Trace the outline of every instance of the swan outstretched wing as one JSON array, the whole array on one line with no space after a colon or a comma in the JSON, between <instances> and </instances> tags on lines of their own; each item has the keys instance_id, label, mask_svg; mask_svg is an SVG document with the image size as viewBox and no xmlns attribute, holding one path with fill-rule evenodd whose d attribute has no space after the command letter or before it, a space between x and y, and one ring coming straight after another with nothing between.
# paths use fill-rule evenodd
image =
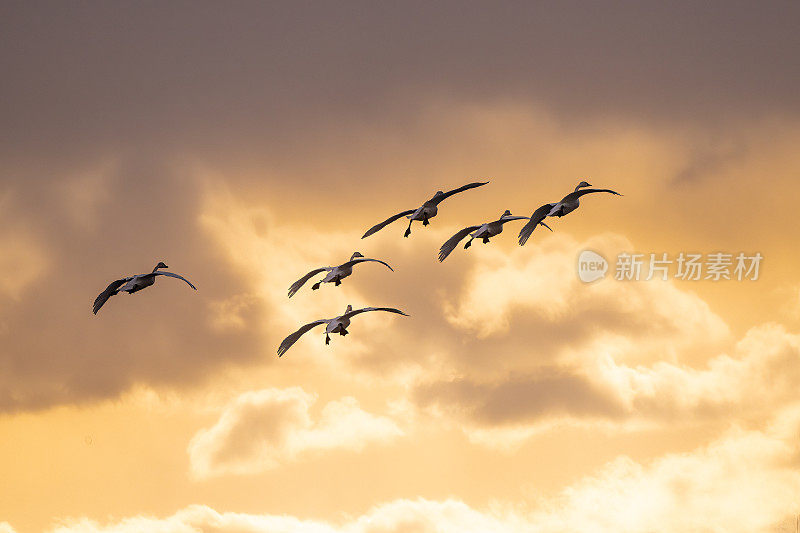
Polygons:
<instances>
[{"instance_id":1,"label":"swan outstretched wing","mask_svg":"<svg viewBox=\"0 0 800 533\"><path fill-rule=\"evenodd\" d=\"M303 326L293 333L287 336L281 343L277 351L278 356L281 357L301 336L316 326L329 322L325 319L320 319Z\"/></svg>"},{"instance_id":2,"label":"swan outstretched wing","mask_svg":"<svg viewBox=\"0 0 800 533\"><path fill-rule=\"evenodd\" d=\"M342 315L342 318L350 318L361 313L373 311L383 311L390 312L398 314L405 316L409 316L409 315L396 308L382 307L367 307L362 309L353 310Z\"/></svg>"},{"instance_id":3,"label":"swan outstretched wing","mask_svg":"<svg viewBox=\"0 0 800 533\"><path fill-rule=\"evenodd\" d=\"M519 216L509 216L501 218L497 221L504 225L507 222L517 220L529 220L530 218L531 217Z\"/></svg>"},{"instance_id":4,"label":"swan outstretched wing","mask_svg":"<svg viewBox=\"0 0 800 533\"><path fill-rule=\"evenodd\" d=\"M404 216L410 215L416 211L416 209L411 209L397 214L375 225L366 231L362 238L362 239L367 237L375 233L387 225Z\"/></svg>"},{"instance_id":5,"label":"swan outstretched wing","mask_svg":"<svg viewBox=\"0 0 800 533\"><path fill-rule=\"evenodd\" d=\"M584 195L592 193L598 193L602 192L609 193L616 195L622 196L622 194L609 189L580 189L569 194L564 197L561 201L561 203L565 203L579 198Z\"/></svg>"},{"instance_id":6,"label":"swan outstretched wing","mask_svg":"<svg viewBox=\"0 0 800 533\"><path fill-rule=\"evenodd\" d=\"M473 231L478 229L482 226L478 225L464 228L455 234L442 245L439 252L439 261L442 262L455 248L461 240L462 240Z\"/></svg>"},{"instance_id":7,"label":"swan outstretched wing","mask_svg":"<svg viewBox=\"0 0 800 533\"><path fill-rule=\"evenodd\" d=\"M323 267L311 271L299 279L291 285L288 291L288 297L290 298L312 277L324 271L330 271L333 267Z\"/></svg>"},{"instance_id":8,"label":"swan outstretched wing","mask_svg":"<svg viewBox=\"0 0 800 533\"><path fill-rule=\"evenodd\" d=\"M489 181L485 182L475 182L456 188L436 197L429 200L437 205L444 200L449 197L455 194L474 188L485 185L489 183Z\"/></svg>"},{"instance_id":9,"label":"swan outstretched wing","mask_svg":"<svg viewBox=\"0 0 800 533\"><path fill-rule=\"evenodd\" d=\"M188 284L192 289L197 290L197 288L187 279L180 275L170 272L158 271L153 273L153 275L162 275L175 278L182 280Z\"/></svg>"},{"instance_id":10,"label":"swan outstretched wing","mask_svg":"<svg viewBox=\"0 0 800 533\"><path fill-rule=\"evenodd\" d=\"M552 231L552 229L543 222L552 208L553 204L544 204L533 212L528 223L522 228L519 234L519 245L523 246L527 241L535 229L540 224L546 227Z\"/></svg>"},{"instance_id":11,"label":"swan outstretched wing","mask_svg":"<svg viewBox=\"0 0 800 533\"><path fill-rule=\"evenodd\" d=\"M127 277L111 282L105 290L98 295L93 304L93 314L97 314L100 309L109 298L117 293L119 288L124 284L134 278L132 277Z\"/></svg>"},{"instance_id":12,"label":"swan outstretched wing","mask_svg":"<svg viewBox=\"0 0 800 533\"><path fill-rule=\"evenodd\" d=\"M342 267L350 267L358 263L370 261L376 262L380 263L384 265L392 271L394 270L390 265L383 261L375 259L367 258L357 258L340 265Z\"/></svg>"}]
</instances>

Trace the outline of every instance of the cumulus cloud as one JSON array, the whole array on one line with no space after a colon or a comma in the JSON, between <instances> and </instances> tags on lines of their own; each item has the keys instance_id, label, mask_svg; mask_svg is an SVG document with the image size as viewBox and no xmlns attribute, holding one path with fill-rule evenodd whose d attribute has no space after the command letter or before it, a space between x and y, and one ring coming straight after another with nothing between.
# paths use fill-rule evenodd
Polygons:
<instances>
[{"instance_id":1,"label":"cumulus cloud","mask_svg":"<svg viewBox=\"0 0 800 533\"><path fill-rule=\"evenodd\" d=\"M398 499L376 506L363 514L340 522L305 519L287 516L218 512L206 506L192 505L166 518L139 516L104 525L88 519L66 520L51 533L123 533L145 531L176 533L203 531L267 533L290 532L329 533L397 533L414 531L422 533L511 532L558 533L572 531L636 533L673 533L677 531L699 531L737 533L777 533L798 509L796 496L800 488L800 471L797 467L800 454L797 437L800 432L800 407L784 409L764 430L732 429L710 444L687 453L667 454L648 463L640 463L623 456L614 459L592 475L583 478L554 495L511 506L496 502L487 508L479 509L457 500Z\"/></svg>"},{"instance_id":2,"label":"cumulus cloud","mask_svg":"<svg viewBox=\"0 0 800 533\"><path fill-rule=\"evenodd\" d=\"M784 411L764 431L735 429L707 446L684 454L667 454L644 466L622 456L606 465L598 474L584 479L562 492L559 497L549 503L551 511L539 515L542 531L569 531L670 532L679 531L746 532L775 531L777 523L798 510L796 496L800 487L800 471L797 467L798 451L797 435L800 428L800 411L794 407Z\"/></svg>"},{"instance_id":3,"label":"cumulus cloud","mask_svg":"<svg viewBox=\"0 0 800 533\"><path fill-rule=\"evenodd\" d=\"M633 357L639 363L649 355L655 360L673 359L688 347L708 346L726 339L729 333L727 325L699 296L678 287L674 283L657 279L646 282L625 282L608 279L590 284L581 283L577 275L577 257L582 250L599 250L612 265L618 253L635 249L634 244L621 235L601 234L581 242L567 235L546 235L541 241L528 242L525 249L510 254L505 250L481 254L467 276L463 289L454 300L446 303L445 310L450 323L485 337L508 333L512 323L523 319L542 323L538 335L527 333L533 348L541 342L540 337L552 337L554 331L567 342L600 335L622 337L632 341Z\"/></svg>"},{"instance_id":4,"label":"cumulus cloud","mask_svg":"<svg viewBox=\"0 0 800 533\"><path fill-rule=\"evenodd\" d=\"M477 442L500 447L523 440L555 423L564 424L608 423L637 426L728 420L759 420L794 398L796 385L800 380L800 337L777 325L767 325L750 329L730 354L721 354L711 359L701 368L663 361L650 365L628 365L616 362L612 353L598 349L587 352L581 366L544 367L530 375L509 375L498 381L481 381L469 378L436 381L418 385L414 393L414 402L423 408L461 421L466 432Z\"/></svg>"},{"instance_id":5,"label":"cumulus cloud","mask_svg":"<svg viewBox=\"0 0 800 533\"><path fill-rule=\"evenodd\" d=\"M578 280L574 269L581 249L594 249L613 259L618 251L634 249L628 240L616 235L600 235L581 242L561 234L543 239L525 253L479 249L458 291L443 295L445 316L450 326L477 335L477 339L468 343L451 338L440 344L444 364L434 365L412 385L411 401L419 408L460 426L474 442L501 447L513 446L556 424L592 425L621 428L650 427L721 420L753 420L766 415L793 398L793 384L800 380L800 340L781 326L768 324L750 329L738 343L732 343L728 326L699 296L674 283L659 280L624 282L608 279L587 285Z\"/></svg>"},{"instance_id":6,"label":"cumulus cloud","mask_svg":"<svg viewBox=\"0 0 800 533\"><path fill-rule=\"evenodd\" d=\"M398 500L379 506L364 514L342 524L334 524L322 521L304 520L289 516L220 513L206 506L194 505L186 508L167 518L133 517L124 519L114 524L103 525L87 519L74 520L53 529L52 533L129 533L144 531L152 531L158 533L194 533L198 531L215 531L221 533L396 533L408 532L431 533L457 532L462 533L497 533L522 530L514 527L515 520L480 512L457 500L439 501L419 500Z\"/></svg>"},{"instance_id":7,"label":"cumulus cloud","mask_svg":"<svg viewBox=\"0 0 800 533\"><path fill-rule=\"evenodd\" d=\"M341 449L360 451L368 444L392 441L404 433L394 421L387 417L374 415L362 410L355 398L347 397L327 403L321 410L317 419L313 419L310 410L317 397L297 387L285 389L266 389L242 394L227 406L213 426L199 431L192 439L188 448L192 471L197 477L205 478L226 474L245 474L261 472L295 460L314 451Z\"/></svg>"}]
</instances>

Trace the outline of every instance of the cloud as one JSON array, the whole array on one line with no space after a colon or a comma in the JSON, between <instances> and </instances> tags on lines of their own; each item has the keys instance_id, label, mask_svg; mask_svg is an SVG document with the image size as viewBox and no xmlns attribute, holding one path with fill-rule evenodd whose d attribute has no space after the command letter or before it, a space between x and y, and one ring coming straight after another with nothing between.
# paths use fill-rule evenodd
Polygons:
<instances>
[{"instance_id":1,"label":"cloud","mask_svg":"<svg viewBox=\"0 0 800 533\"><path fill-rule=\"evenodd\" d=\"M800 454L797 437L800 432L800 409L796 406L782 410L763 431L733 428L714 442L687 453L666 454L648 463L640 463L621 456L555 494L512 506L497 502L481 510L458 500L399 499L378 505L363 514L337 522L303 519L294 516L218 512L206 506L193 505L162 519L143 516L130 517L106 525L87 519L63 520L51 533L123 533L143 531L177 533L201 531L265 533L296 532L323 533L424 533L503 532L558 533L570 531L637 533L672 533L676 531L699 531L737 533L778 533L792 515L798 511L796 496L800 488L800 471L797 467Z\"/></svg>"},{"instance_id":2,"label":"cloud","mask_svg":"<svg viewBox=\"0 0 800 533\"><path fill-rule=\"evenodd\" d=\"M0 298L7 297L18 300L33 283L40 282L49 269L48 254L41 244L32 236L23 230L9 230L3 227L0 231L0 273Z\"/></svg>"},{"instance_id":3,"label":"cloud","mask_svg":"<svg viewBox=\"0 0 800 533\"><path fill-rule=\"evenodd\" d=\"M426 95L457 94L466 99L496 98L540 101L578 123L610 114L689 121L776 112L798 112L794 91L800 75L790 52L797 44L794 28L798 8L788 3L753 13L746 3L666 7L654 1L613 9L572 4L508 4L498 11L474 4L467 9L453 1L435 5L376 6L362 1L346 7L318 6L310 12L295 5L256 4L236 6L221 19L215 6L147 6L126 13L125 23L120 23L117 3L90 10L67 6L56 8L20 3L4 9L0 61L9 69L0 96L6 102L1 121L9 126L2 149L11 155L23 148L82 157L92 143L101 148L136 145L155 150L167 145L181 151L187 141L205 150L251 148L266 138L274 145L267 155L280 158L280 141L331 116L365 120L377 110L400 109L398 114L413 115Z\"/></svg>"},{"instance_id":4,"label":"cloud","mask_svg":"<svg viewBox=\"0 0 800 533\"><path fill-rule=\"evenodd\" d=\"M188 449L193 473L201 479L226 474L253 474L280 466L316 451L339 449L361 451L368 443L392 441L404 433L390 418L373 415L361 409L357 401L352 396L329 402L322 408L316 421L312 419L310 410L317 397L297 387L285 389L266 389L242 394L226 407L215 424L209 428L201 430L193 437Z\"/></svg>"},{"instance_id":5,"label":"cloud","mask_svg":"<svg viewBox=\"0 0 800 533\"><path fill-rule=\"evenodd\" d=\"M538 331L527 333L533 347L541 344L543 337L555 337L560 346L595 337L623 337L631 341L632 357L636 362L647 360L648 352L653 360L674 359L689 347L696 349L726 340L729 333L728 326L699 296L678 287L670 281L624 282L608 279L590 284L583 283L578 279L576 265L579 252L587 249L600 251L613 264L618 253L634 249L634 245L623 236L611 234L601 234L580 242L567 235L547 235L527 245L524 251L494 250L480 254L470 270L462 290L453 301L446 301L445 312L450 323L483 337L497 336L508 333L513 321L516 328L521 317L539 323ZM613 278L613 270L606 276ZM642 271L647 274L646 264Z\"/></svg>"},{"instance_id":6,"label":"cloud","mask_svg":"<svg viewBox=\"0 0 800 533\"><path fill-rule=\"evenodd\" d=\"M553 194L585 168L615 179L613 186L638 199L602 222L628 235L657 222L659 230L692 219L692 234L714 226L694 189L678 197L681 215L650 209L675 203L674 191L661 188L683 163L685 149L674 132L615 123L602 131L568 129L545 108L516 101L473 102L457 99L443 105L422 107L402 129L389 122L343 120L292 139L281 137L277 156L241 157L234 147L211 154L196 137L186 141L186 152L170 151L137 138L113 147L86 141L92 154L80 159L53 152L52 159L41 159L42 150L5 156L0 187L4 229L0 231L0 293L9 297L0 304L0 331L6 348L0 359L0 412L20 411L115 397L137 383L179 389L202 384L215 370L274 364L268 357L283 337L304 321L336 315L348 304L404 307L414 318L381 329L387 318L359 317L360 332L327 350L307 336L292 349L310 352L317 363L345 360L350 375L386 378L428 371L431 365L449 367L449 373L532 371L523 361L552 360L594 338L595 328L632 341L625 362L652 361L691 346L699 354L718 353L702 346L721 340L720 323L698 297L666 287L620 289L622 303L600 285L578 293L560 259L573 263L567 247L552 246L552 264L526 262L529 254L545 252L536 238L507 262L499 260L507 239L437 265L434 252L457 222L485 206L531 208L512 177L522 172L560 176L561 182L540 189ZM451 200L431 227L399 242L393 229L361 242L360 232L403 205L416 203L435 173L445 185L458 186L466 176L498 176L479 193ZM164 283L130 298L119 296L90 321L86 309L96 294L114 277L148 269L160 258L191 278L201 290L176 298L178 287ZM340 287L300 293L287 302L286 287L308 269L346 258L356 250L391 261L397 272L375 274L367 267ZM500 281L492 266L513 281L518 294L507 292L489 319L479 315L481 297L490 286L476 277ZM559 265L551 280L579 305L547 309L543 299L526 293L550 290L535 280L552 265ZM795 142L764 144L763 127L746 139L747 153L788 161ZM788 195L752 191L745 201L775 205L769 224L790 213ZM743 173L791 177L788 164L764 169L750 159L735 167ZM745 219L724 223L725 233L762 232L763 227ZM565 231L589 232L597 219L576 216ZM609 198L582 207L585 216L619 198ZM126 337L130 325L149 334ZM796 131L783 127L780 138L795 138ZM480 270L461 268L465 261L480 263ZM649 301L657 303L655 320L650 320ZM260 136L260 150L276 140ZM441 320L442 300L446 301L447 321ZM537 358L527 357L534 338ZM619 173L619 159L624 155L626 172ZM718 186L719 175L702 183ZM705 327L708 335L692 336Z\"/></svg>"},{"instance_id":7,"label":"cloud","mask_svg":"<svg viewBox=\"0 0 800 533\"><path fill-rule=\"evenodd\" d=\"M256 358L261 337L252 324L263 321L264 306L237 307L226 323L213 305L245 291L244 285L207 245L206 232L196 221L202 183L184 166L166 164L157 158L122 158L114 165L63 168L58 186L32 176L33 171L23 170L0 187L5 192L0 222L11 221L0 229L0 331L3 346L0 363L0 412L40 409L63 403L80 403L117 396L137 383L178 388L201 383L212 370L231 363L243 364ZM151 289L131 296L124 294L112 298L96 317L91 314L91 301L112 279L148 271L160 260L187 277L198 287L197 293L165 277Z\"/></svg>"},{"instance_id":8,"label":"cloud","mask_svg":"<svg viewBox=\"0 0 800 533\"><path fill-rule=\"evenodd\" d=\"M419 386L415 392L415 401L420 405L441 407L460 415L480 426L498 426L567 417L619 418L626 413L624 404L609 390L604 390L577 372L555 367L541 369L536 374L527 376L511 376L506 380L495 383L482 383L464 379Z\"/></svg>"},{"instance_id":9,"label":"cloud","mask_svg":"<svg viewBox=\"0 0 800 533\"><path fill-rule=\"evenodd\" d=\"M702 368L662 361L649 365L626 365L615 361L613 352L587 351L580 366L570 365L543 367L531 374L510 374L492 382L473 378L441 380L418 384L412 399L418 407L458 421L470 437L477 442L502 447L522 441L554 424L595 424L599 426L617 425L621 427L657 426L726 420L753 421L762 419L794 398L796 384L800 379L800 337L777 325L766 325L750 329L731 354L722 354L710 359Z\"/></svg>"},{"instance_id":10,"label":"cloud","mask_svg":"<svg viewBox=\"0 0 800 533\"><path fill-rule=\"evenodd\" d=\"M477 340L460 341L439 325L435 331L440 337L437 361L410 386L412 404L463 429L474 442L506 449L556 425L575 425L623 429L727 420L751 420L763 417L793 398L793 384L800 380L800 339L779 325L769 324L751 328L738 343L732 344L728 326L700 297L674 283L660 281L620 282L610 279L584 285L573 270L580 250L594 249L613 259L619 250L633 250L633 245L621 236L605 234L580 242L566 235L548 236L526 246L523 252L479 248L458 289L447 291L440 300L449 326L477 335Z\"/></svg>"},{"instance_id":11,"label":"cloud","mask_svg":"<svg viewBox=\"0 0 800 533\"><path fill-rule=\"evenodd\" d=\"M167 518L133 517L105 526L87 519L72 520L61 526L53 529L52 533L130 533L150 530L155 533L193 533L197 531L214 531L220 533L399 533L407 532L424 533L454 532L465 533L497 533L519 530L506 520L474 510L462 502L454 500L439 502L420 499L416 500L398 500L380 506L341 525L337 525L321 521L304 520L289 516L220 513L206 506L196 505L190 506Z\"/></svg>"},{"instance_id":12,"label":"cloud","mask_svg":"<svg viewBox=\"0 0 800 533\"><path fill-rule=\"evenodd\" d=\"M707 446L684 454L668 454L644 466L622 456L608 464L597 474L586 478L565 490L550 504L551 511L539 515L542 531L581 531L658 532L691 531L748 532L775 531L777 522L798 511L796 496L800 487L800 472L797 468L798 452L797 436L800 429L800 411L793 407L785 410L763 431L735 429Z\"/></svg>"}]
</instances>

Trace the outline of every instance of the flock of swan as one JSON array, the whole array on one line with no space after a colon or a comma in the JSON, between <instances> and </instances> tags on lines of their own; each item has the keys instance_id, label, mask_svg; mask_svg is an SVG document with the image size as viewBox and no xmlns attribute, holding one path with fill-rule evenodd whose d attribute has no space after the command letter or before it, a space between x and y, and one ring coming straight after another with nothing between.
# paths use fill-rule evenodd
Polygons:
<instances>
[{"instance_id":1,"label":"flock of swan","mask_svg":"<svg viewBox=\"0 0 800 533\"><path fill-rule=\"evenodd\" d=\"M468 249L476 238L487 244L490 239L502 233L504 224L517 220L529 220L518 234L519 245L523 247L537 227L541 225L553 231L543 220L548 217L562 217L578 208L583 195L595 193L608 193L621 196L621 194L609 189L593 189L587 181L581 181L572 192L563 197L559 202L545 204L536 209L530 217L513 216L508 209L496 220L466 227L457 232L440 247L438 258L440 262L445 260L461 241L469 237L463 248ZM365 312L381 311L410 316L398 309L389 307L367 307L354 310L349 304L343 314L329 319L320 319L304 325L283 340L276 352L280 358L301 336L317 326L325 324L325 345L330 344L330 334L347 335L351 318ZM423 226L429 225L429 220L438 214L438 206L442 201L455 194L486 185L489 181L471 183L447 192L438 191L418 208L404 211L392 216L368 229L361 238L366 238L402 217L406 217L409 221L403 237L410 236L412 223L419 220ZM195 286L183 276L161 270L169 267L160 261L151 272L130 276L113 281L94 301L92 313L96 314L109 298L121 292L132 294L153 285L159 275L180 279L196 290ZM354 252L348 261L337 266L320 267L309 272L291 285L287 293L290 298L310 279L325 272L325 276L311 286L313 291L319 289L322 283L332 283L338 287L344 278L352 275L354 266L366 262L380 263L392 271L392 267L384 261L364 257L360 252Z\"/></svg>"}]
</instances>

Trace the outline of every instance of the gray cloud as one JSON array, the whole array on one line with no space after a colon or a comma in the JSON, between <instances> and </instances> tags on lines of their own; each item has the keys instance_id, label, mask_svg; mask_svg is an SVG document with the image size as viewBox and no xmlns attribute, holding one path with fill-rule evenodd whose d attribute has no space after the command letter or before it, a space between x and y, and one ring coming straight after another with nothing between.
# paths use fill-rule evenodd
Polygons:
<instances>
[{"instance_id":1,"label":"gray cloud","mask_svg":"<svg viewBox=\"0 0 800 533\"><path fill-rule=\"evenodd\" d=\"M733 353L716 355L701 368L659 361L650 366L621 364L604 358L602 354L585 353L579 365L547 365L526 373L516 372L492 380L475 377L435 378L415 386L411 399L416 406L444 414L462 422L466 431L501 429L505 427L532 429L543 422L558 420L562 422L583 421L669 423L704 420L741 420L758 422L793 398L795 385L800 377L798 337L775 324L751 329L737 345ZM502 435L498 434L497 441L503 443Z\"/></svg>"},{"instance_id":2,"label":"gray cloud","mask_svg":"<svg viewBox=\"0 0 800 533\"><path fill-rule=\"evenodd\" d=\"M11 159L37 151L47 157L79 158L94 149L129 150L132 143L152 151L191 147L197 152L222 154L247 145L249 152L278 157L287 140L303 134L308 125L346 118L357 121L392 117L399 129L423 98L452 95L465 100L510 99L541 103L563 115L583 119L610 114L700 120L774 111L797 112L795 93L800 73L794 54L800 43L795 27L800 10L794 2L769 3L754 10L749 2L684 3L632 2L588 5L583 2L532 3L422 2L389 5L355 1L344 3L240 3L224 6L211 2L141 2L134 5L118 2L5 2L0 13L0 63L4 72L2 121L4 125L0 154Z\"/></svg>"},{"instance_id":3,"label":"gray cloud","mask_svg":"<svg viewBox=\"0 0 800 533\"><path fill-rule=\"evenodd\" d=\"M198 198L192 179L155 161L124 161L102 177L108 195L96 205L96 220L87 227L73 219L57 181L14 188L11 204L0 220L10 219L36 236L47 258L44 274L29 285L18 298L0 296L0 313L2 348L0 358L0 411L24 409L112 396L139 382L176 385L196 382L211 371L232 362L251 361L260 354L258 329L252 326L262 320L263 307L255 306L243 313L252 333L216 331L208 328L210 304L247 290L210 248L195 221ZM112 280L125 275L149 271L161 259L175 271L184 274L199 287L197 293L165 277L149 290L130 296L123 294L112 298L96 317L91 314L92 299Z\"/></svg>"},{"instance_id":4,"label":"gray cloud","mask_svg":"<svg viewBox=\"0 0 800 533\"><path fill-rule=\"evenodd\" d=\"M617 418L625 415L625 406L613 395L601 389L573 369L545 367L535 374L523 376L509 376L506 380L494 383L481 383L471 380L461 379L418 386L414 394L414 401L423 408L433 406L455 411L478 425L495 426L530 423L563 415L580 418Z\"/></svg>"}]
</instances>

